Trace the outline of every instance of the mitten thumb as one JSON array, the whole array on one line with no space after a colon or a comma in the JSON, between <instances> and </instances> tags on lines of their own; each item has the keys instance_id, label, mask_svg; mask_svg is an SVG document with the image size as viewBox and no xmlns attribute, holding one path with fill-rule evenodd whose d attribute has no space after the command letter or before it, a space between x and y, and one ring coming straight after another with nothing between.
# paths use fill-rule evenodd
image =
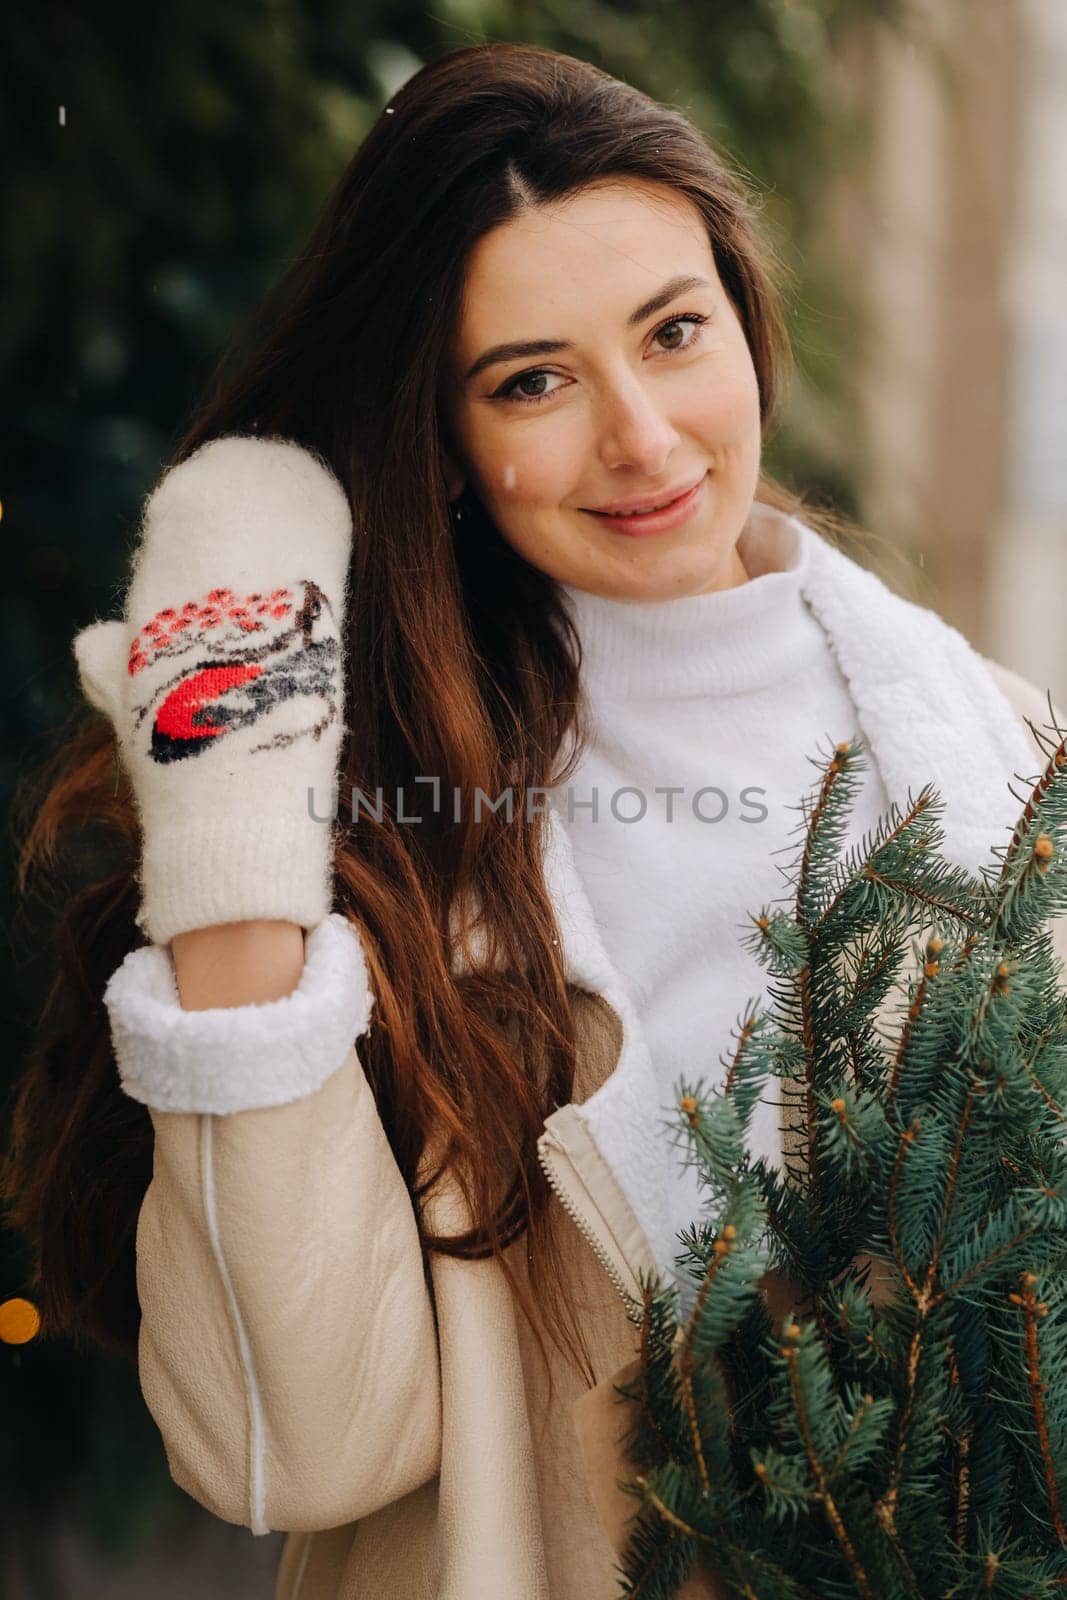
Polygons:
<instances>
[{"instance_id":1,"label":"mitten thumb","mask_svg":"<svg viewBox=\"0 0 1067 1600\"><path fill-rule=\"evenodd\" d=\"M109 717L114 725L118 726L122 699L122 688L126 672L128 653L128 629L122 621L98 621L81 630L74 638L72 646L82 690L89 703Z\"/></svg>"}]
</instances>

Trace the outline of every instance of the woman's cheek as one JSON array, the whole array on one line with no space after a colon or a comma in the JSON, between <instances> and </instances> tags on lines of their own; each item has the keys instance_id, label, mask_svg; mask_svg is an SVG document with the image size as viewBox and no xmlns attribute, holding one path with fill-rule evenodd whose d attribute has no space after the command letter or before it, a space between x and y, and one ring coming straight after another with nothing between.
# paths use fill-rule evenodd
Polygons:
<instances>
[{"instance_id":1,"label":"woman's cheek","mask_svg":"<svg viewBox=\"0 0 1067 1600\"><path fill-rule=\"evenodd\" d=\"M744 444L751 435L760 433L759 393L754 373L750 376L742 370L733 374L728 381L719 381L704 404L704 436L709 444L726 446Z\"/></svg>"},{"instance_id":2,"label":"woman's cheek","mask_svg":"<svg viewBox=\"0 0 1067 1600\"><path fill-rule=\"evenodd\" d=\"M505 450L488 476L497 505L527 512L556 508L568 499L568 486L582 481L582 459L575 449L575 430L543 428L531 430L529 440L523 440L522 447Z\"/></svg>"}]
</instances>

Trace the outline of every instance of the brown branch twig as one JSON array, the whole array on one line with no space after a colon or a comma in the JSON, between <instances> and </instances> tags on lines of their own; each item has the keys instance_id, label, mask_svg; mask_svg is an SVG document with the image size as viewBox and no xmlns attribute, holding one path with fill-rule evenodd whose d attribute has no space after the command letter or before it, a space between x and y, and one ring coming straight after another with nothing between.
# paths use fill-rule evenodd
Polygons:
<instances>
[{"instance_id":1,"label":"brown branch twig","mask_svg":"<svg viewBox=\"0 0 1067 1600\"><path fill-rule=\"evenodd\" d=\"M788 1342L780 1348L788 1364L792 1391L802 1438L816 1485L818 1497L823 1506L835 1537L843 1552L864 1600L875 1600L874 1591L850 1539L832 1493L811 1433L805 1400L798 1372L796 1340L799 1336L799 1327L794 1323L784 1334Z\"/></svg>"},{"instance_id":2,"label":"brown branch twig","mask_svg":"<svg viewBox=\"0 0 1067 1600\"><path fill-rule=\"evenodd\" d=\"M1039 778L1026 802L1025 807L1006 850L998 880L998 886L1004 882L1014 858L1029 830L1037 808L1052 785L1057 771L1062 768L1067 760L1067 737L1064 737L1053 751L1044 770Z\"/></svg>"},{"instance_id":3,"label":"brown branch twig","mask_svg":"<svg viewBox=\"0 0 1067 1600\"><path fill-rule=\"evenodd\" d=\"M1033 1272L1025 1271L1020 1274L1023 1294L1009 1293L1009 1300L1021 1308L1024 1325L1024 1347L1026 1355L1030 1395L1044 1471L1046 1492L1054 1531L1061 1545L1067 1544L1067 1527L1064 1523L1049 1435L1045 1399L1046 1386L1041 1380L1040 1354L1037 1327L1038 1318L1047 1315L1048 1306L1035 1298L1033 1287L1037 1280Z\"/></svg>"}]
</instances>

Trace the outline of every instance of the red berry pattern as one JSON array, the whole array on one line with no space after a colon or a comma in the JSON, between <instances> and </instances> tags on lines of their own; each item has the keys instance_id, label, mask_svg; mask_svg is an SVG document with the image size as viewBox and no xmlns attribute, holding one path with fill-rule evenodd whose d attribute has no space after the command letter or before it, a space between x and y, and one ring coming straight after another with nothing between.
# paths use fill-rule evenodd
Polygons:
<instances>
[{"instance_id":1,"label":"red berry pattern","mask_svg":"<svg viewBox=\"0 0 1067 1600\"><path fill-rule=\"evenodd\" d=\"M246 634L262 632L273 622L282 620L293 613L293 597L290 589L278 588L267 594L256 592L241 598L228 588L217 588L210 591L201 602L189 601L178 610L171 607L161 610L138 632L131 645L128 660L128 672L132 677L163 654L191 628L201 634L210 629L233 626Z\"/></svg>"}]
</instances>

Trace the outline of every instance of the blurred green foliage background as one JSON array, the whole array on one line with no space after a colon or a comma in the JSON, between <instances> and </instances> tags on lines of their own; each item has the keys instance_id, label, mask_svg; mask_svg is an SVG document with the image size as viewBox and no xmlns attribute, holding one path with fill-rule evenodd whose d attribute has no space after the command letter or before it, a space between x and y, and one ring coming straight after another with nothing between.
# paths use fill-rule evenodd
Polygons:
<instances>
[{"instance_id":1,"label":"blurred green foliage background","mask_svg":"<svg viewBox=\"0 0 1067 1600\"><path fill-rule=\"evenodd\" d=\"M843 92L837 61L851 29L907 25L906 0L546 0L439 0L427 11L403 1L188 0L167 9L100 0L92 7L54 4L7 19L0 131L8 172L0 315L1 494L7 562L0 647L5 688L0 783L7 809L22 773L31 771L82 713L69 646L76 629L119 608L138 513L229 330L299 248L327 192L388 97L425 61L461 44L496 38L536 43L583 57L683 110L763 191L766 221L792 274L789 310L799 370L769 463L783 477L856 512L859 442L846 380L859 314L847 260L833 262L819 246L820 204L829 184L865 152L864 108ZM131 1367L53 1341L0 1346L0 1575L12 1594L53 1597L64 1593L50 1551L52 1518L75 1514L92 1544L117 1565L141 1551L191 1502L170 1482L162 1447ZM34 907L15 920L10 872L3 886L8 946L2 985L10 1048L0 1078L7 1103L44 995L50 962L47 909ZM24 1241L0 1235L0 1301L26 1292L30 1268Z\"/></svg>"}]
</instances>

